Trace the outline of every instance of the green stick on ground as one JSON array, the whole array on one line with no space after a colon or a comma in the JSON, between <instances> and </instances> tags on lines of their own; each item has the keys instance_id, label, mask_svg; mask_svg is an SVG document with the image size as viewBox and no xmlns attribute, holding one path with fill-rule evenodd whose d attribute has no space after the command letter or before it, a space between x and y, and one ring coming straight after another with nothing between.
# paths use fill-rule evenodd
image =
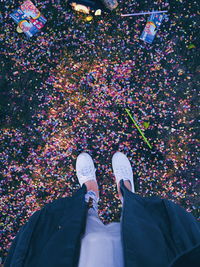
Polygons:
<instances>
[{"instance_id":1,"label":"green stick on ground","mask_svg":"<svg viewBox=\"0 0 200 267\"><path fill-rule=\"evenodd\" d=\"M150 149L152 149L152 147L147 139L144 134L141 130L136 122L133 118L128 109L125 108L126 111L132 120L134 124L142 136L145 142L146 142Z\"/></svg>"}]
</instances>

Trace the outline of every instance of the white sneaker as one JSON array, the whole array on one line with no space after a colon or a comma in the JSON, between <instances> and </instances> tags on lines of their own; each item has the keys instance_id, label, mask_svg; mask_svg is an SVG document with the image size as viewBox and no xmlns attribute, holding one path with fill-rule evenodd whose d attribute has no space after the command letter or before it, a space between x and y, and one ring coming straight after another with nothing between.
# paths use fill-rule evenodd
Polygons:
<instances>
[{"instance_id":1,"label":"white sneaker","mask_svg":"<svg viewBox=\"0 0 200 267\"><path fill-rule=\"evenodd\" d=\"M134 184L133 179L133 173L132 168L130 162L127 157L126 155L121 152L117 152L113 155L112 160L112 166L114 174L116 179L117 184L117 186L122 178L125 182L125 180L129 180L131 183L132 188L131 191L134 192L135 192Z\"/></svg>"},{"instance_id":2,"label":"white sneaker","mask_svg":"<svg viewBox=\"0 0 200 267\"><path fill-rule=\"evenodd\" d=\"M94 166L94 163L92 158L88 153L84 152L83 152L77 157L76 164L76 174L78 178L79 182L82 188L82 184L90 180L95 180L96 182L96 173L95 175L96 170Z\"/></svg>"}]
</instances>

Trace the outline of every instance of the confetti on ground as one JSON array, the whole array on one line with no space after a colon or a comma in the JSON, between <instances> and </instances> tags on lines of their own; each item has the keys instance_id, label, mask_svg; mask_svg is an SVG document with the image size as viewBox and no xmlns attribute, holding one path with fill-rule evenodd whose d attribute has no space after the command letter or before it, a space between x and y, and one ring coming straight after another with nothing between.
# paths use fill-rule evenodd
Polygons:
<instances>
[{"instance_id":1,"label":"confetti on ground","mask_svg":"<svg viewBox=\"0 0 200 267\"><path fill-rule=\"evenodd\" d=\"M80 188L75 170L75 162L79 153L86 151L93 157L97 171L97 179L100 191L99 216L105 224L114 221L119 221L121 208L117 193L117 187L112 172L111 159L116 150L127 154L133 168L136 192L143 196L155 195L172 200L190 212L199 220L198 201L199 187L198 174L198 92L200 73L200 68L198 60L200 51L199 17L197 13L199 5L197 1L154 1L118 1L119 5L115 11L96 16L89 22L85 22L85 15L76 13L63 1L37 1L37 7L48 21L40 33L28 40L25 35L16 32L16 25L8 15L24 1L0 3L3 29L0 34L1 45L0 84L0 109L1 127L0 131L1 203L1 232L0 239L2 256L4 260L11 243L20 228L34 212L53 200L71 195ZM139 39L146 22L146 16L121 17L120 14L147 12L152 10L168 10L169 19L162 24L152 45L146 44ZM153 148L150 150L125 112L128 106ZM145 122L149 123L147 128Z\"/></svg>"}]
</instances>

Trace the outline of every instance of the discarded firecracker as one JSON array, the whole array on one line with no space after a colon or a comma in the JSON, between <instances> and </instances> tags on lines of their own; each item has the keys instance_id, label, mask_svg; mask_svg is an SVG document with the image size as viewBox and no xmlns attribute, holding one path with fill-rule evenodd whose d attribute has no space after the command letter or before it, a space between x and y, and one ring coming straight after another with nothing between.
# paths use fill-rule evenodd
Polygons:
<instances>
[{"instance_id":1,"label":"discarded firecracker","mask_svg":"<svg viewBox=\"0 0 200 267\"><path fill-rule=\"evenodd\" d=\"M114 10L118 5L118 4L117 0L101 0L102 2L105 6L107 8L110 10Z\"/></svg>"},{"instance_id":2,"label":"discarded firecracker","mask_svg":"<svg viewBox=\"0 0 200 267\"><path fill-rule=\"evenodd\" d=\"M141 35L140 39L148 43L152 44L152 43L159 28L163 20L166 16L165 14L151 14L151 15L148 20L146 25Z\"/></svg>"},{"instance_id":3,"label":"discarded firecracker","mask_svg":"<svg viewBox=\"0 0 200 267\"><path fill-rule=\"evenodd\" d=\"M17 28L17 32L20 33L24 32L27 36L27 37L31 37L40 31L44 26L47 21L46 19L40 12L33 3L29 0L27 0L17 9L12 13L11 12L10 17L18 24Z\"/></svg>"}]
</instances>

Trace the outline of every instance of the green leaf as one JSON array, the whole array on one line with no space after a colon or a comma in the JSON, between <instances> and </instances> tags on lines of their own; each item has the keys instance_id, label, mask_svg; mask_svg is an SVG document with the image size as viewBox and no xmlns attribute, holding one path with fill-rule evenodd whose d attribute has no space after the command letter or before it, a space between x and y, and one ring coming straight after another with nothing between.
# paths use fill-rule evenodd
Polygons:
<instances>
[{"instance_id":1,"label":"green leaf","mask_svg":"<svg viewBox=\"0 0 200 267\"><path fill-rule=\"evenodd\" d=\"M151 122L144 122L143 125L145 128L146 129L149 127L150 123Z\"/></svg>"},{"instance_id":2,"label":"green leaf","mask_svg":"<svg viewBox=\"0 0 200 267\"><path fill-rule=\"evenodd\" d=\"M196 48L197 47L193 44L189 44L188 47L188 49Z\"/></svg>"}]
</instances>

